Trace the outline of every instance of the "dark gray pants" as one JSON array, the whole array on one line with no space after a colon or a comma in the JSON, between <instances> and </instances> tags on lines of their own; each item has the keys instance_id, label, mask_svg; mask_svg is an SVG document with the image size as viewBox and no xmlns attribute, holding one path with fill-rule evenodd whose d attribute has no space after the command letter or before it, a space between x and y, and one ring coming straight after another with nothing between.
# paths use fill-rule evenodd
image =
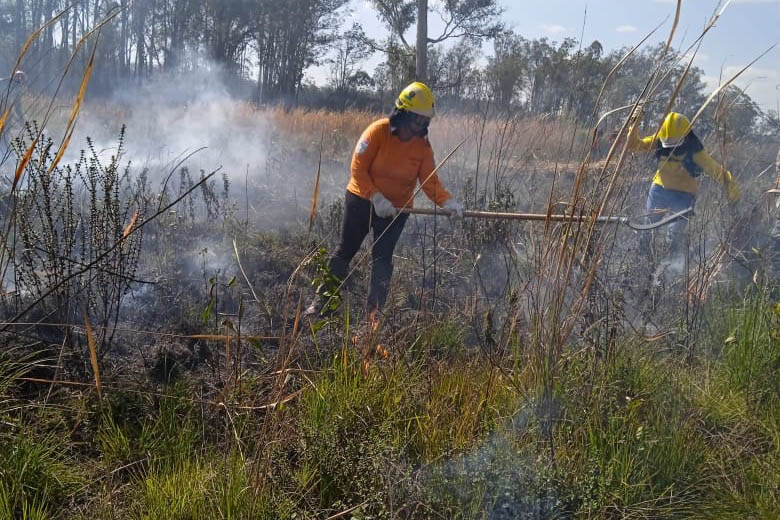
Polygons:
<instances>
[{"instance_id":1,"label":"dark gray pants","mask_svg":"<svg viewBox=\"0 0 780 520\"><path fill-rule=\"evenodd\" d=\"M370 201L357 196L350 192L346 192L342 230L340 243L334 255L329 261L330 273L343 281L348 275L350 262L358 251L370 228L373 232L372 266L368 306L369 310L380 309L386 301L393 268L392 255L408 216L403 213L394 218L381 218L377 216Z\"/></svg>"}]
</instances>

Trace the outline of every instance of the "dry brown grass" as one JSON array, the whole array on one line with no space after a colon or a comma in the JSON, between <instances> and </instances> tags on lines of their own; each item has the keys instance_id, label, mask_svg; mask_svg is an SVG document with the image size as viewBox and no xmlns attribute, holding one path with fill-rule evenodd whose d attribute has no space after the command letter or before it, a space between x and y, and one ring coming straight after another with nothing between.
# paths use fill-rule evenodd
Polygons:
<instances>
[{"instance_id":1,"label":"dry brown grass","mask_svg":"<svg viewBox=\"0 0 780 520\"><path fill-rule=\"evenodd\" d=\"M444 113L436 116L431 124L429 137L435 150L451 149L466 137L469 141L464 152L475 152L481 138L485 159L502 151L513 151L506 159L516 161L530 158L550 160L566 156L571 144L571 134L576 128L570 121L541 116L528 117L498 113L484 114L468 114ZM331 156L349 152L365 128L372 122L386 114L359 110L336 111L299 108L288 110L276 108L261 109L255 113L254 117L266 117L272 125L273 130L279 134L296 139L300 143L318 143L320 135L324 132L324 153ZM253 117L246 113L244 117Z\"/></svg>"}]
</instances>

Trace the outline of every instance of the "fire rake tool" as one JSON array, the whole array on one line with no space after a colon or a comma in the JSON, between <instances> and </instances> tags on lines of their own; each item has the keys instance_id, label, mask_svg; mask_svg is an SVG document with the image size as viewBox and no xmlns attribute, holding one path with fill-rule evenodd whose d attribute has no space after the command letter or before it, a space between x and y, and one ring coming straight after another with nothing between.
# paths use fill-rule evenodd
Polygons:
<instances>
[{"instance_id":1,"label":"fire rake tool","mask_svg":"<svg viewBox=\"0 0 780 520\"><path fill-rule=\"evenodd\" d=\"M652 230L668 224L676 219L684 217L692 212L694 208L689 208L676 212L651 213L653 214L632 218L621 216L600 216L595 218L596 222L602 224L618 223L626 225L632 229L639 231ZM479 211L471 211L467 210L463 212L464 218L500 219L513 220L538 221L569 222L585 223L593 220L592 216L583 216L559 214L515 213ZM450 211L441 209L423 208L402 208L401 212L411 214L443 216L450 216ZM649 216L658 220L647 220Z\"/></svg>"}]
</instances>

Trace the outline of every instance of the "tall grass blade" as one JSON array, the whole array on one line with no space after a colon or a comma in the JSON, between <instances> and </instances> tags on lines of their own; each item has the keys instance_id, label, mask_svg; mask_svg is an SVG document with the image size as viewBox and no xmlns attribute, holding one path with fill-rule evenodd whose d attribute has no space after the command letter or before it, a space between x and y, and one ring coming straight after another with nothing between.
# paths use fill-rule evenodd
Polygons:
<instances>
[{"instance_id":1,"label":"tall grass blade","mask_svg":"<svg viewBox=\"0 0 780 520\"><path fill-rule=\"evenodd\" d=\"M651 31L638 43L624 55L610 71L602 83L594 108L594 113L598 108L604 93L611 79L620 68L660 27L660 25ZM634 107L637 103L631 103L631 104L610 110L602 115L599 119L594 128L594 136L597 129L608 116L625 109Z\"/></svg>"},{"instance_id":2,"label":"tall grass blade","mask_svg":"<svg viewBox=\"0 0 780 520\"><path fill-rule=\"evenodd\" d=\"M11 191L12 194L16 187L37 143L40 139L49 120L65 78L68 74L73 63L81 48L91 35L99 31L102 27L110 22L122 9L112 8L107 16L94 28L82 36L74 48L68 61L61 75L47 108L37 134L31 147L25 155L24 159L17 169ZM60 18L71 7L68 7L53 18L32 34L19 54L14 70L18 69L23 57L33 42L43 30ZM7 239L14 221L16 209L14 204L7 218L8 225L3 233L3 240ZM5 255L6 250L0 250L0 272L4 275L8 260ZM5 97L7 100L10 93L11 83L10 81Z\"/></svg>"},{"instance_id":3,"label":"tall grass blade","mask_svg":"<svg viewBox=\"0 0 780 520\"><path fill-rule=\"evenodd\" d=\"M75 125L72 125L69 130L66 130L63 140L59 147L58 151L54 159L48 169L47 173L51 174L58 164L66 151L71 140L73 132L75 129ZM69 124L70 127L70 121Z\"/></svg>"},{"instance_id":4,"label":"tall grass blade","mask_svg":"<svg viewBox=\"0 0 780 520\"><path fill-rule=\"evenodd\" d=\"M316 178L310 213L308 228L308 232L311 233L312 228L317 210L317 206L320 187L321 169L324 135L324 129L321 134L321 138L320 145L318 162Z\"/></svg>"},{"instance_id":5,"label":"tall grass blade","mask_svg":"<svg viewBox=\"0 0 780 520\"><path fill-rule=\"evenodd\" d=\"M727 81L714 90L690 121L691 127L693 126L695 122L701 115L710 102L724 89L730 85L740 76L754 64L763 57L775 48L778 44L774 44L765 51L740 70Z\"/></svg>"},{"instance_id":6,"label":"tall grass blade","mask_svg":"<svg viewBox=\"0 0 780 520\"><path fill-rule=\"evenodd\" d=\"M26 167L29 163L31 159L32 155L34 151L37 146L41 134L39 133L35 138L25 153L16 170L11 190L12 195L13 194L21 178Z\"/></svg>"},{"instance_id":7,"label":"tall grass blade","mask_svg":"<svg viewBox=\"0 0 780 520\"><path fill-rule=\"evenodd\" d=\"M0 135L2 135L5 126L8 119L10 115L11 109L11 107L8 107L5 112L0 119Z\"/></svg>"},{"instance_id":8,"label":"tall grass blade","mask_svg":"<svg viewBox=\"0 0 780 520\"><path fill-rule=\"evenodd\" d=\"M91 363L94 375L96 388L100 400L102 403L102 388L100 378L100 374L98 362L97 347L94 335L86 306L85 304L83 308L84 312L85 328L90 354Z\"/></svg>"},{"instance_id":9,"label":"tall grass blade","mask_svg":"<svg viewBox=\"0 0 780 520\"><path fill-rule=\"evenodd\" d=\"M99 34L102 27L111 22L122 10L117 7L112 7L108 15L99 22L96 26L81 37L74 47L69 59L60 75L58 83L52 95L38 132L38 138L42 134L48 122L57 100L61 88L75 60L81 49L93 34ZM66 9L41 28L42 30L55 21L67 11ZM16 65L17 69L23 54L20 54ZM7 96L10 92L10 82Z\"/></svg>"},{"instance_id":10,"label":"tall grass blade","mask_svg":"<svg viewBox=\"0 0 780 520\"><path fill-rule=\"evenodd\" d=\"M23 45L18 55L12 71L12 79L13 77L13 73L18 70L24 57L27 53L35 41L43 31L60 19L72 6L72 5L62 10L36 30L31 33ZM10 93L13 82L9 80L6 95L6 100Z\"/></svg>"},{"instance_id":11,"label":"tall grass blade","mask_svg":"<svg viewBox=\"0 0 780 520\"><path fill-rule=\"evenodd\" d=\"M98 40L96 39L91 53L90 58L83 75L79 91L74 102L68 122L66 126L65 135L56 155L47 172L50 173L54 170L64 154L67 148L75 128L75 123L82 106L87 87L93 70Z\"/></svg>"},{"instance_id":12,"label":"tall grass blade","mask_svg":"<svg viewBox=\"0 0 780 520\"><path fill-rule=\"evenodd\" d=\"M423 180L415 190L412 195L407 202L407 204L412 202L417 194L422 188L424 184L436 174L461 147L468 139L468 137L462 140L446 155L442 161L438 163L428 176Z\"/></svg>"},{"instance_id":13,"label":"tall grass blade","mask_svg":"<svg viewBox=\"0 0 780 520\"><path fill-rule=\"evenodd\" d=\"M696 56L703 40L700 40L695 50L691 56L687 66L680 78L678 82L674 91L670 97L666 107L665 114L670 113L679 94L681 90L683 85L687 78Z\"/></svg>"},{"instance_id":14,"label":"tall grass blade","mask_svg":"<svg viewBox=\"0 0 780 520\"><path fill-rule=\"evenodd\" d=\"M677 29L679 23L680 17L681 12L682 0L677 0L677 4L674 22L668 39L664 50L663 55L666 55L670 47Z\"/></svg>"},{"instance_id":15,"label":"tall grass blade","mask_svg":"<svg viewBox=\"0 0 780 520\"><path fill-rule=\"evenodd\" d=\"M666 113L669 113L685 79L686 79L694 58L698 51L704 38L710 30L714 27L716 23L730 3L730 0L728 0L723 6L718 13L713 15L701 33L686 50L685 53L681 53L675 65L682 57L687 56L692 49L696 48L686 70L682 76L673 95L671 97L668 103ZM666 78L675 70L674 65L669 71L658 80L653 88L649 92L648 97L652 97L656 91L663 83ZM664 122L660 121L654 135L656 136Z\"/></svg>"},{"instance_id":16,"label":"tall grass blade","mask_svg":"<svg viewBox=\"0 0 780 520\"><path fill-rule=\"evenodd\" d=\"M241 261L236 241L234 237L233 242L234 250L239 268L246 282L249 287L254 299L255 299L256 303L260 304L260 300L255 291L255 290L246 273L241 262Z\"/></svg>"},{"instance_id":17,"label":"tall grass blade","mask_svg":"<svg viewBox=\"0 0 780 520\"><path fill-rule=\"evenodd\" d=\"M668 101L664 114L668 114L671 112L675 102L687 78L696 56L703 40L703 36L709 28L708 27L698 40L695 51L692 54L686 67ZM653 135L656 139L663 124L663 119L658 125L654 134ZM662 77L658 84L659 86L665 78L669 75L667 74ZM639 116L641 117L642 111L640 110ZM649 99L645 104L645 105L649 103Z\"/></svg>"},{"instance_id":18,"label":"tall grass blade","mask_svg":"<svg viewBox=\"0 0 780 520\"><path fill-rule=\"evenodd\" d=\"M138 218L139 214L140 213L136 210L133 215L130 221L123 231L122 238L122 239L126 239L130 234Z\"/></svg>"},{"instance_id":19,"label":"tall grass blade","mask_svg":"<svg viewBox=\"0 0 780 520\"><path fill-rule=\"evenodd\" d=\"M225 348L226 360L225 365L226 375L226 379L230 380L230 375L232 362L231 341L231 335L226 333L225 338Z\"/></svg>"},{"instance_id":20,"label":"tall grass blade","mask_svg":"<svg viewBox=\"0 0 780 520\"><path fill-rule=\"evenodd\" d=\"M719 12L716 18L719 18L725 11L731 2L731 0L727 0Z\"/></svg>"}]
</instances>

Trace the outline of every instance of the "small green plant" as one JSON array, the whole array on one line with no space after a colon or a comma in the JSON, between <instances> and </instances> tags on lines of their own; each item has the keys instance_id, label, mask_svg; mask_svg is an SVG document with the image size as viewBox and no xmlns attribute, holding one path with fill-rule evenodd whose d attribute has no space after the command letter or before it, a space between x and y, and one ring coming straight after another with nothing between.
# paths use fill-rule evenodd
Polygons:
<instances>
[{"instance_id":1,"label":"small green plant","mask_svg":"<svg viewBox=\"0 0 780 520\"><path fill-rule=\"evenodd\" d=\"M314 266L315 272L311 284L315 289L318 296L321 307L318 312L321 316L325 316L338 310L342 303L341 292L342 281L331 272L328 265L328 253L327 249L323 247L318 250L310 260L310 264ZM319 322L318 330L325 322Z\"/></svg>"}]
</instances>

